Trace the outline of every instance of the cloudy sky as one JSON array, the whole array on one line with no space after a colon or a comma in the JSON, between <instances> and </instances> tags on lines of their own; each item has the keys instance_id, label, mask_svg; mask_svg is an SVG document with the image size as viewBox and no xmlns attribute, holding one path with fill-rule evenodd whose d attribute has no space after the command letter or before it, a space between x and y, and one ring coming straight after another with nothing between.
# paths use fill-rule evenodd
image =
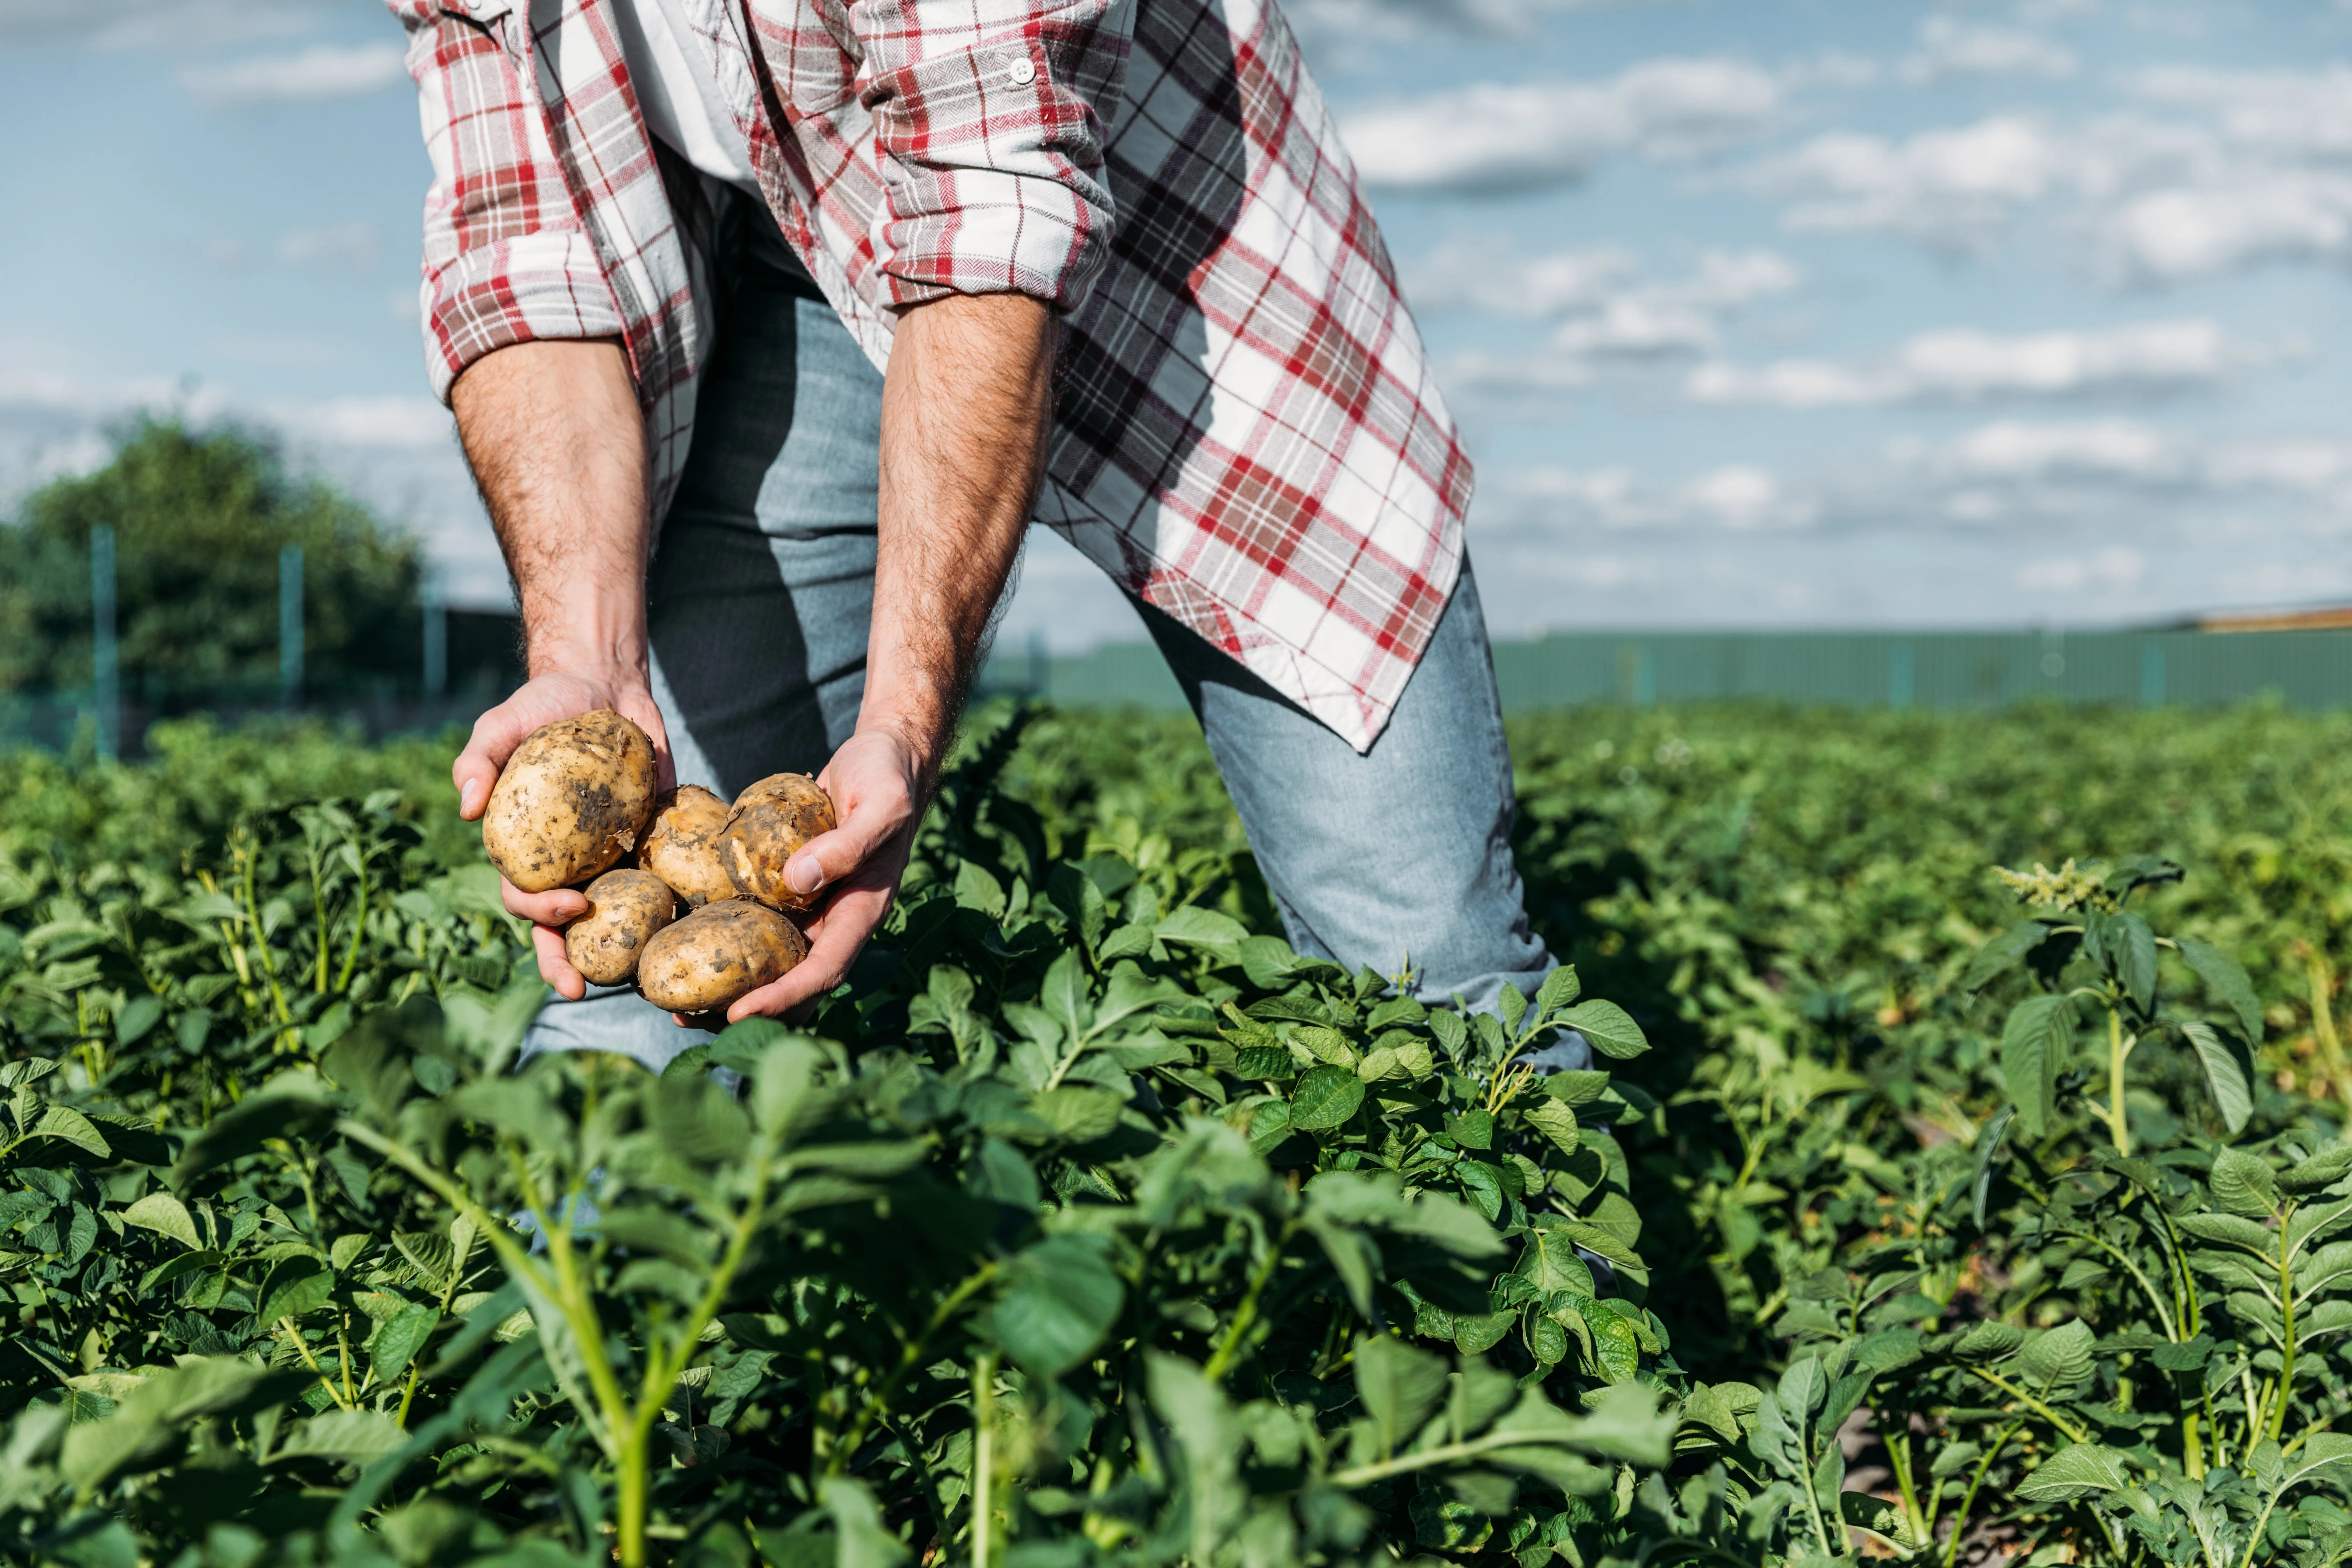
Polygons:
<instances>
[{"instance_id":1,"label":"cloudy sky","mask_svg":"<svg viewBox=\"0 0 2352 1568\"><path fill-rule=\"evenodd\" d=\"M1357 156L1481 470L1470 540L1497 634L1598 626L2116 626L2214 609L2352 599L2352 0L1293 0L1293 16ZM0 120L19 153L0 165L0 498L102 456L107 424L141 404L271 423L299 453L429 537L461 600L502 600L503 574L438 409L424 393L415 321L416 211L426 174L393 21L369 0L0 0ZM1064 547L1038 542L1006 631L1072 646L1136 634L1121 601Z\"/></svg>"}]
</instances>

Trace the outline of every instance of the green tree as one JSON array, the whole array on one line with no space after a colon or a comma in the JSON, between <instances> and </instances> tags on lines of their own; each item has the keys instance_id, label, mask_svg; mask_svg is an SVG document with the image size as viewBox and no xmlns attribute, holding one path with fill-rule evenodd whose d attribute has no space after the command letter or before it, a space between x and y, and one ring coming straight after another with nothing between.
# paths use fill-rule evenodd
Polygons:
<instances>
[{"instance_id":1,"label":"green tree","mask_svg":"<svg viewBox=\"0 0 2352 1568\"><path fill-rule=\"evenodd\" d=\"M306 676L314 689L373 678L415 678L420 547L326 483L290 476L269 440L237 429L193 430L175 418L146 417L123 432L111 460L92 473L53 482L25 500L16 527L0 527L0 691L81 688L92 679L90 530L103 523L116 530L121 665L126 695L171 709L247 689L257 695L274 689L278 668L278 553L290 543L305 552Z\"/></svg>"}]
</instances>

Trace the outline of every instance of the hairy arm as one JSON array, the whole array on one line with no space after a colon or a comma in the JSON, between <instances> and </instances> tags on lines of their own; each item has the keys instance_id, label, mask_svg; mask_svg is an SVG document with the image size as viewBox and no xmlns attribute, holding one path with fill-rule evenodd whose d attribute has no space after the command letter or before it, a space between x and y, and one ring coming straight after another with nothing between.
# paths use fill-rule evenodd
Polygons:
<instances>
[{"instance_id":1,"label":"hairy arm","mask_svg":"<svg viewBox=\"0 0 2352 1568\"><path fill-rule=\"evenodd\" d=\"M909 858L914 833L937 781L984 636L1019 547L1039 479L1050 416L1056 321L1046 305L1023 295L948 296L906 310L896 331L883 396L877 565L866 689L856 730L819 778L840 812L840 828L812 842L786 868L795 890L833 889L810 930L812 954L788 976L735 1003L729 1018L776 1014L820 996L835 986L886 912Z\"/></svg>"},{"instance_id":2,"label":"hairy arm","mask_svg":"<svg viewBox=\"0 0 2352 1568\"><path fill-rule=\"evenodd\" d=\"M642 425L624 351L612 340L533 342L499 348L471 363L451 392L459 434L518 588L525 642L528 683L480 718L452 771L464 819L480 817L500 769L524 738L547 723L607 706L635 721L654 739L666 784L670 769L665 727L650 693L645 595L649 532ZM584 993L584 982L565 958L559 927L586 910L585 897L571 889L530 895L502 883L506 908L533 922L541 975L574 1000Z\"/></svg>"}]
</instances>

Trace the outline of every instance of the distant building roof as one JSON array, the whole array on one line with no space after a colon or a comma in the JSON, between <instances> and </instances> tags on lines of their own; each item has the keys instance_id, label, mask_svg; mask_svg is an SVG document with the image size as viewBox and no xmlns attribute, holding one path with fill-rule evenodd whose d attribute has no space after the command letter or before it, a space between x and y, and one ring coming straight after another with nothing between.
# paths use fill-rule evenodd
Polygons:
<instances>
[{"instance_id":1,"label":"distant building roof","mask_svg":"<svg viewBox=\"0 0 2352 1568\"><path fill-rule=\"evenodd\" d=\"M2195 623L2199 630L2221 633L2333 629L2352 627L2352 605L2288 611L2224 614L2203 616Z\"/></svg>"}]
</instances>

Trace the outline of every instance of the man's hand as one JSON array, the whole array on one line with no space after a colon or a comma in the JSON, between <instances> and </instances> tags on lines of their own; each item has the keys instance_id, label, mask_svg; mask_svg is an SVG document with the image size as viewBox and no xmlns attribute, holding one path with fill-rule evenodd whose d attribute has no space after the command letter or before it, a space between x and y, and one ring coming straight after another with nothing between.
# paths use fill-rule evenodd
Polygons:
<instances>
[{"instance_id":1,"label":"man's hand","mask_svg":"<svg viewBox=\"0 0 2352 1568\"><path fill-rule=\"evenodd\" d=\"M877 563L866 681L857 730L821 776L841 822L794 857L785 873L795 890L832 889L808 928L813 952L791 974L737 1001L729 1021L803 1006L838 984L887 910L910 855L913 835L938 780L990 618L1001 596L1031 511L1049 426L1055 324L1048 307L1024 295L950 296L908 310L898 321L886 379L881 435Z\"/></svg>"},{"instance_id":2,"label":"man's hand","mask_svg":"<svg viewBox=\"0 0 2352 1568\"><path fill-rule=\"evenodd\" d=\"M651 697L646 632L645 568L648 540L642 426L625 359L616 342L530 342L498 350L474 362L457 380L451 397L462 441L518 586L530 681L481 718L452 770L463 819L481 817L500 769L529 733L548 723L608 707L638 723L655 742L661 787L674 781L664 721ZM560 927L586 910L585 896L571 889L529 895L500 879L504 906L534 924L533 939L542 977L570 1000L584 995L585 982L566 959Z\"/></svg>"},{"instance_id":3,"label":"man's hand","mask_svg":"<svg viewBox=\"0 0 2352 1568\"><path fill-rule=\"evenodd\" d=\"M608 707L638 724L650 737L656 749L658 789L669 789L675 779L663 721L642 673L589 677L558 672L537 676L477 721L468 742L453 765L453 781L460 795L459 815L466 821L478 820L485 812L494 784L508 759L530 733L546 724ZM501 900L508 912L533 922L532 938L542 978L570 1001L585 994L586 983L567 959L561 928L587 911L588 900L581 891L566 888L541 893L525 893L500 877Z\"/></svg>"},{"instance_id":4,"label":"man's hand","mask_svg":"<svg viewBox=\"0 0 2352 1568\"><path fill-rule=\"evenodd\" d=\"M838 751L817 781L834 802L841 826L805 845L786 866L786 882L802 895L830 889L818 915L804 927L812 943L809 955L782 979L748 994L730 1007L728 1021L782 1014L819 998L837 986L888 909L908 861L928 784L914 750L885 731L858 732Z\"/></svg>"}]
</instances>

